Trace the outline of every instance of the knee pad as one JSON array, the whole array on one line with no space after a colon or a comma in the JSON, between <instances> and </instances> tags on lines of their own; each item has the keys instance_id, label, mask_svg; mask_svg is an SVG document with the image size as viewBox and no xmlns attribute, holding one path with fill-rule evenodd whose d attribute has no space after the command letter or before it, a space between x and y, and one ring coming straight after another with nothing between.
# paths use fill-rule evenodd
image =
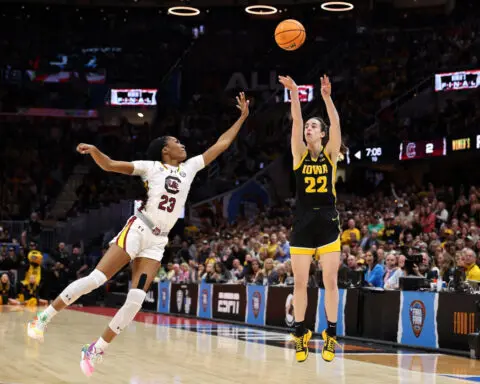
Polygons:
<instances>
[{"instance_id":1,"label":"knee pad","mask_svg":"<svg viewBox=\"0 0 480 384\"><path fill-rule=\"evenodd\" d=\"M107 280L106 276L99 270L96 269L89 274L89 275L85 277L75 281L68 286L60 295L61 299L68 305L73 303L80 297L92 291L105 283Z\"/></svg>"},{"instance_id":2,"label":"knee pad","mask_svg":"<svg viewBox=\"0 0 480 384\"><path fill-rule=\"evenodd\" d=\"M117 334L123 331L124 328L130 324L133 320L135 316L141 308L146 296L146 292L140 289L131 289L128 294L125 303L116 314L109 324L110 329Z\"/></svg>"}]
</instances>

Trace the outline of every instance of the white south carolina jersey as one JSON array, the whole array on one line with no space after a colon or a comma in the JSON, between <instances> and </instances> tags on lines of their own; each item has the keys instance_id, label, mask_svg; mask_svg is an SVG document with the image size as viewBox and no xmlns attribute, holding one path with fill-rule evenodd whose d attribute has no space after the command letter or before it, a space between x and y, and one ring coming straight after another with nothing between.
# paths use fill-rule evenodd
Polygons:
<instances>
[{"instance_id":1,"label":"white south carolina jersey","mask_svg":"<svg viewBox=\"0 0 480 384\"><path fill-rule=\"evenodd\" d=\"M156 161L133 161L134 168L133 175L141 177L147 188L148 198L141 210L162 232L168 232L175 225L185 206L191 185L197 172L205 167L203 156L199 155L190 159L176 167Z\"/></svg>"}]
</instances>

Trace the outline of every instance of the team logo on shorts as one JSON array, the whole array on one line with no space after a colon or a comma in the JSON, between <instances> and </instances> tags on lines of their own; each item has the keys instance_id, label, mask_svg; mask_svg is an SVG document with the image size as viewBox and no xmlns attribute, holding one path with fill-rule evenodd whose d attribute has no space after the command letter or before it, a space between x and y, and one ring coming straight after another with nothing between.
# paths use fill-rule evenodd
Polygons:
<instances>
[{"instance_id":1,"label":"team logo on shorts","mask_svg":"<svg viewBox=\"0 0 480 384\"><path fill-rule=\"evenodd\" d=\"M414 335L418 338L422 332L426 315L426 310L425 306L423 302L419 300L415 300L410 304L409 313L410 321Z\"/></svg>"},{"instance_id":2,"label":"team logo on shorts","mask_svg":"<svg viewBox=\"0 0 480 384\"><path fill-rule=\"evenodd\" d=\"M180 187L181 181L179 178L172 176L168 176L165 180L165 188L169 193L176 194L180 191Z\"/></svg>"},{"instance_id":3,"label":"team logo on shorts","mask_svg":"<svg viewBox=\"0 0 480 384\"><path fill-rule=\"evenodd\" d=\"M205 312L207 311L208 301L208 293L207 289L203 289L201 295L202 301L201 299L202 307L203 311Z\"/></svg>"},{"instance_id":4,"label":"team logo on shorts","mask_svg":"<svg viewBox=\"0 0 480 384\"><path fill-rule=\"evenodd\" d=\"M186 173L182 171L178 174L182 177L186 177Z\"/></svg>"},{"instance_id":5,"label":"team logo on shorts","mask_svg":"<svg viewBox=\"0 0 480 384\"><path fill-rule=\"evenodd\" d=\"M259 314L262 300L262 295L260 294L261 293L257 291L253 293L252 300L252 310L255 318L257 318Z\"/></svg>"},{"instance_id":6,"label":"team logo on shorts","mask_svg":"<svg viewBox=\"0 0 480 384\"><path fill-rule=\"evenodd\" d=\"M408 143L406 149L406 154L408 158L414 158L416 155L416 144L414 143Z\"/></svg>"}]
</instances>

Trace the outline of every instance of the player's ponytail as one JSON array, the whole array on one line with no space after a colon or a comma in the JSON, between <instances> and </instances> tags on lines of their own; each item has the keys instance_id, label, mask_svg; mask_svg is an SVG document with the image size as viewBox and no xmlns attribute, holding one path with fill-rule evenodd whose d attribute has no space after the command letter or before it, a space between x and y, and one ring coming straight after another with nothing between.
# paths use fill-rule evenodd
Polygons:
<instances>
[{"instance_id":1,"label":"player's ponytail","mask_svg":"<svg viewBox=\"0 0 480 384\"><path fill-rule=\"evenodd\" d=\"M162 136L153 140L150 144L146 152L147 160L154 161L161 161L163 160L162 155L163 148L167 145L168 140L168 136Z\"/></svg>"}]
</instances>

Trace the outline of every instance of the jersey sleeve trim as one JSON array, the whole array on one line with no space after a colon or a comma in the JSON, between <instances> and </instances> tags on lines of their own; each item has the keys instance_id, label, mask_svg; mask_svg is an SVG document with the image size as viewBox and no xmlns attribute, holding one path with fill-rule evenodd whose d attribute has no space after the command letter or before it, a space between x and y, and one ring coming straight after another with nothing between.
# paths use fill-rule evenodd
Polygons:
<instances>
[{"instance_id":1,"label":"jersey sleeve trim","mask_svg":"<svg viewBox=\"0 0 480 384\"><path fill-rule=\"evenodd\" d=\"M302 156L298 164L294 165L293 169L294 171L298 169L302 164L308 154L308 150L306 150L304 154Z\"/></svg>"},{"instance_id":2,"label":"jersey sleeve trim","mask_svg":"<svg viewBox=\"0 0 480 384\"><path fill-rule=\"evenodd\" d=\"M332 161L329 154L328 154L326 150L324 150L325 157L326 157L330 164L331 164L332 168L335 168L336 166Z\"/></svg>"}]
</instances>

